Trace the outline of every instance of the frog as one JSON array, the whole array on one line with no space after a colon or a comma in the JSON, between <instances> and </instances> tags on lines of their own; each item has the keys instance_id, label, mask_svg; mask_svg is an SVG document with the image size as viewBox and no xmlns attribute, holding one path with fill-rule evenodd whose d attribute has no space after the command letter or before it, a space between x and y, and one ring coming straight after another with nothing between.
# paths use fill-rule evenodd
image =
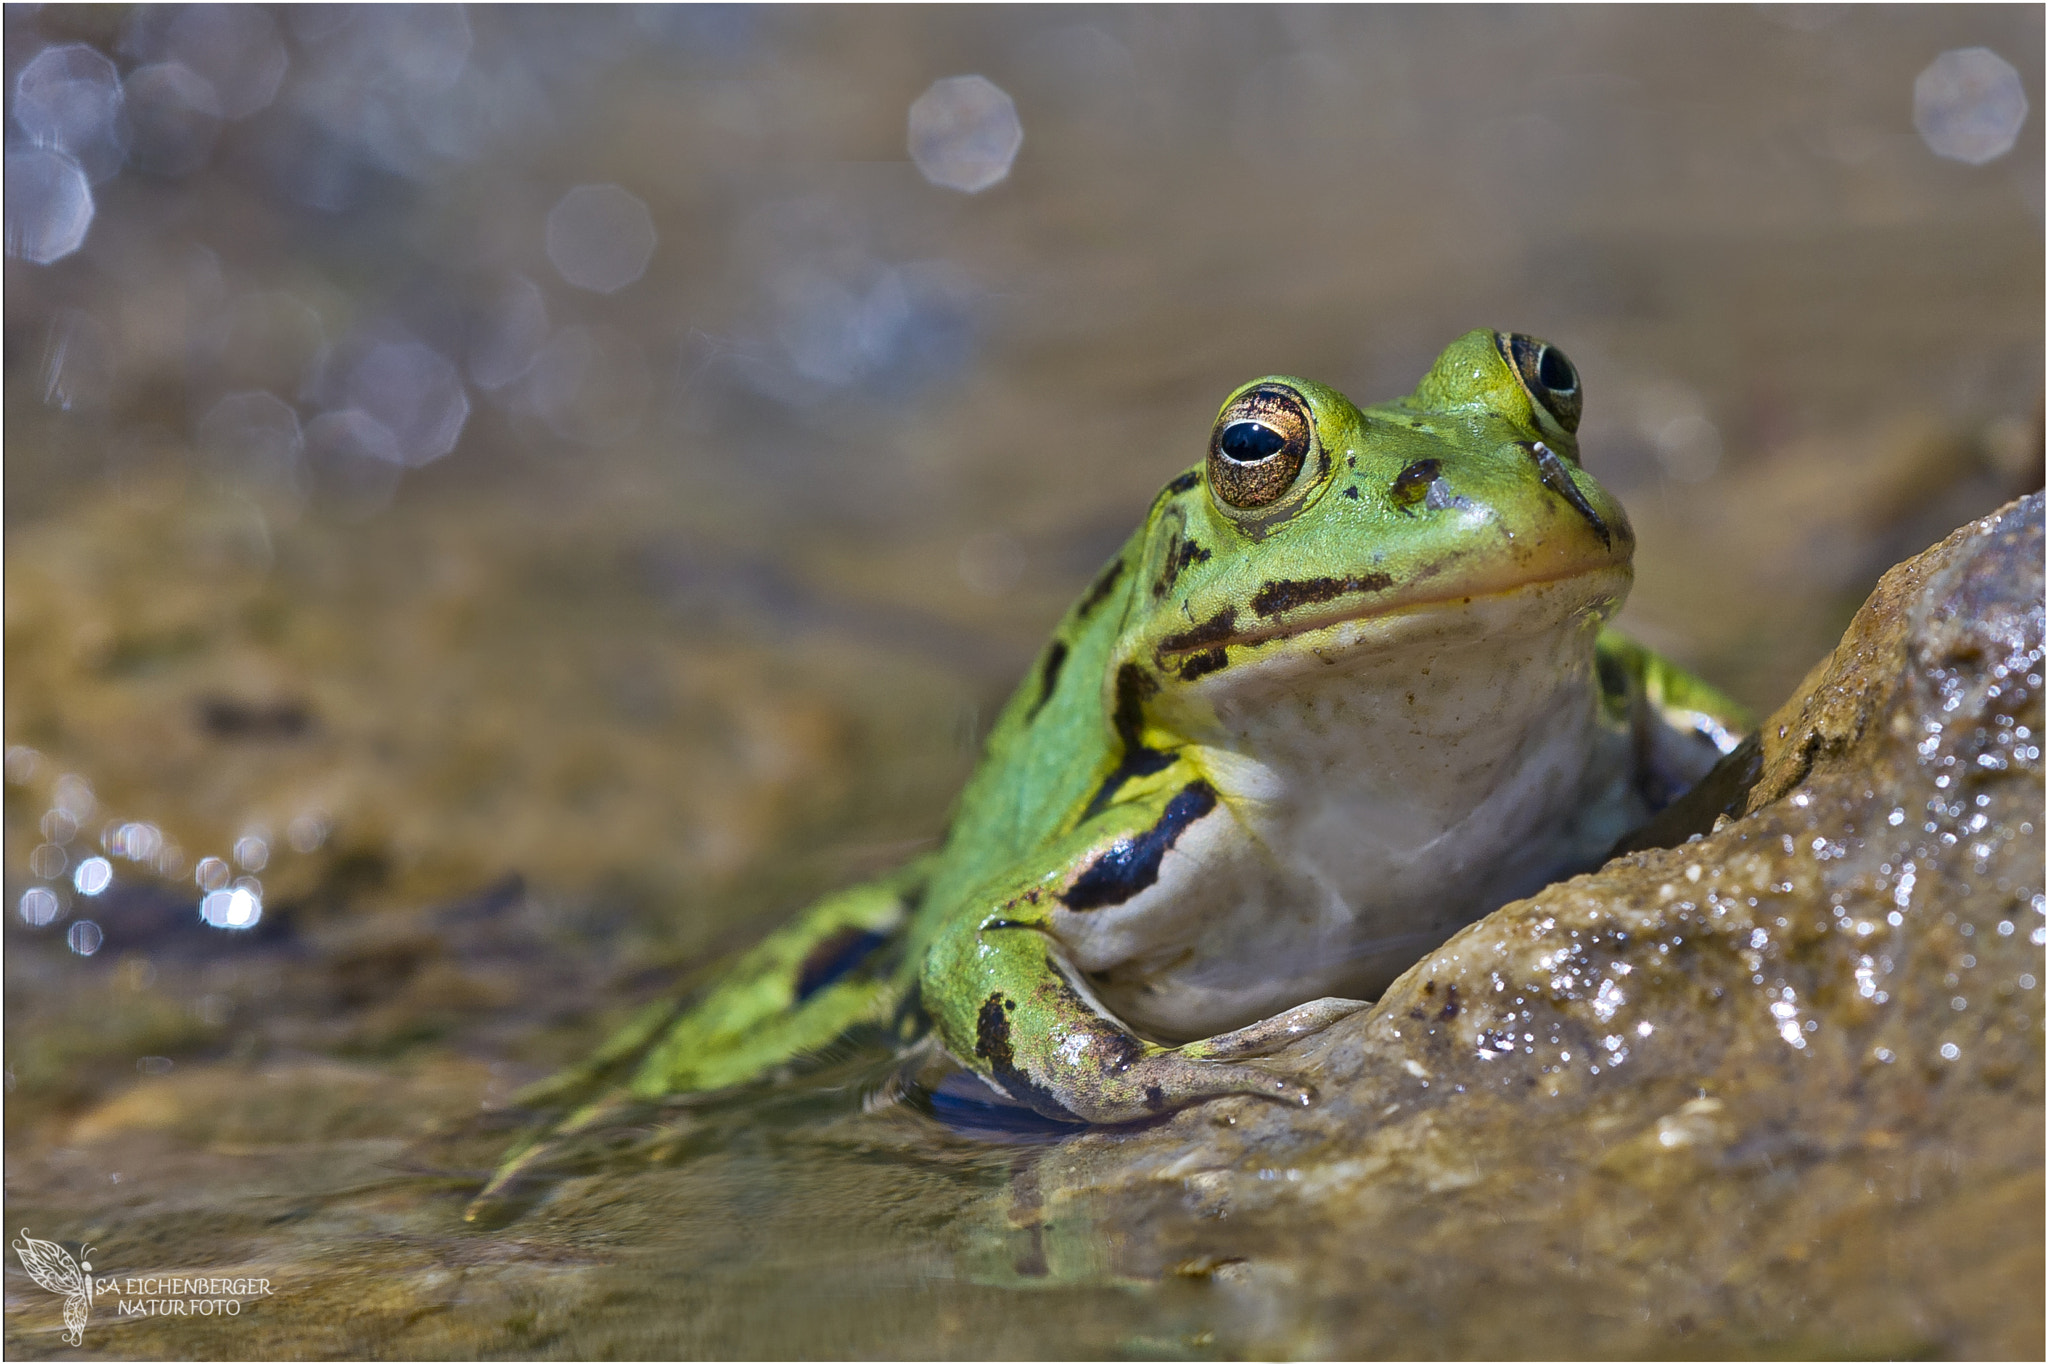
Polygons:
<instances>
[{"instance_id":1,"label":"frog","mask_svg":"<svg viewBox=\"0 0 2048 1364\"><path fill-rule=\"evenodd\" d=\"M999 714L938 846L883 877L822 898L746 953L706 992L649 1006L578 1069L521 1096L530 1105L581 1105L515 1149L472 1208L473 1215L556 1142L636 1103L746 1085L865 1028L941 1057L989 1100L1062 1124L1126 1124L1231 1095L1297 1106L1315 1102L1314 1084L1280 1054L1365 1008L1400 974L1467 924L1556 880L1589 870L1735 748L1751 719L1738 703L1607 625L1630 591L1635 537L1624 508L1580 463L1581 375L1559 348L1529 334L1477 329L1454 340L1406 397L1361 408L1327 385L1283 374L1252 379L1225 396L1201 458L1165 483L1133 534L1076 598Z\"/></svg>"}]
</instances>

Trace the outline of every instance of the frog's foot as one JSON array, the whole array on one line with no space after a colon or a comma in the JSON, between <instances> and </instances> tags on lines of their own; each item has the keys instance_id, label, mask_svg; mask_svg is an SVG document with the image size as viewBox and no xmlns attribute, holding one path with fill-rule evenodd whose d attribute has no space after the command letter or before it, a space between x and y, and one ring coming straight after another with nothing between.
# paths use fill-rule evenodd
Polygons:
<instances>
[{"instance_id":1,"label":"frog's foot","mask_svg":"<svg viewBox=\"0 0 2048 1364\"><path fill-rule=\"evenodd\" d=\"M1000 919L940 938L927 958L923 997L947 1049L1004 1096L1052 1119L1104 1124L1138 1121L1208 1098L1245 1094L1301 1107L1314 1101L1313 1089L1276 1069L1234 1061L1278 1046L1359 1007L1348 1001L1318 1001L1246 1030L1178 1048L1146 1041L1135 1034L1104 1006L1052 936L1030 925Z\"/></svg>"},{"instance_id":2,"label":"frog's foot","mask_svg":"<svg viewBox=\"0 0 2048 1364\"><path fill-rule=\"evenodd\" d=\"M1089 1084L1085 1078L1061 1095L1070 1111L1090 1123L1122 1123L1151 1118L1205 1099L1241 1095L1263 1098L1302 1108L1315 1102L1316 1092L1310 1085L1273 1070L1255 1066L1192 1058L1177 1051L1166 1051L1134 1061L1117 1074Z\"/></svg>"},{"instance_id":3,"label":"frog's foot","mask_svg":"<svg viewBox=\"0 0 2048 1364\"><path fill-rule=\"evenodd\" d=\"M1191 1059L1212 1060L1231 1060L1267 1056L1302 1038L1321 1032L1334 1023L1370 1006L1369 1002L1335 997L1324 997L1291 1008L1271 1017L1232 1031L1189 1043L1177 1049L1180 1055Z\"/></svg>"},{"instance_id":4,"label":"frog's foot","mask_svg":"<svg viewBox=\"0 0 2048 1364\"><path fill-rule=\"evenodd\" d=\"M1370 1005L1364 1001L1328 997L1306 1003L1245 1027L1170 1049L1153 1049L1110 1073L1070 1076L1067 1089L1059 1096L1073 1114L1093 1123L1130 1122L1207 1098L1246 1094L1302 1107L1315 1101L1314 1088L1275 1069L1231 1062L1267 1056L1295 1041L1321 1031Z\"/></svg>"}]
</instances>

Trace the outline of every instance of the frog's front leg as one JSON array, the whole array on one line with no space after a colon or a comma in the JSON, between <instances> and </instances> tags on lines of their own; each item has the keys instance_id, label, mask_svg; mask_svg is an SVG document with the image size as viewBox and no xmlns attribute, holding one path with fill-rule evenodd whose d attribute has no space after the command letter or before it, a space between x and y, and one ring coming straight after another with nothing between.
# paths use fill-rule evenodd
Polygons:
<instances>
[{"instance_id":1,"label":"frog's front leg","mask_svg":"<svg viewBox=\"0 0 2048 1364\"><path fill-rule=\"evenodd\" d=\"M1313 1091L1305 1084L1254 1066L1194 1058L1183 1049L1163 1047L1135 1036L1100 1005L1044 926L998 913L943 934L927 957L923 990L926 1007L949 1050L1004 1095L1051 1118L1100 1123L1125 1122L1156 1115L1201 1098L1232 1094L1253 1094L1301 1105L1313 1101Z\"/></svg>"},{"instance_id":2,"label":"frog's front leg","mask_svg":"<svg viewBox=\"0 0 2048 1364\"><path fill-rule=\"evenodd\" d=\"M961 919L941 932L926 955L921 983L923 1002L947 1048L1004 1095L1052 1118L1110 1124L1144 1118L1208 1097L1245 1093L1302 1105L1314 1098L1311 1087L1272 1070L1232 1062L1269 1053L1364 1006L1359 1000L1315 1000L1240 1030L1172 1048L1140 1039L1100 1002L1049 928L1051 887L1042 881L995 898L989 912Z\"/></svg>"}]
</instances>

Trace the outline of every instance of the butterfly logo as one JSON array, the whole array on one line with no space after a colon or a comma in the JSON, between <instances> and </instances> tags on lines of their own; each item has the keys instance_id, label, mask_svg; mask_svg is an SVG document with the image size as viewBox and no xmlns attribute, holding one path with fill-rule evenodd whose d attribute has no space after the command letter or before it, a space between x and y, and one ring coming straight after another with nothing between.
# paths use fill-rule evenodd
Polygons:
<instances>
[{"instance_id":1,"label":"butterfly logo","mask_svg":"<svg viewBox=\"0 0 2048 1364\"><path fill-rule=\"evenodd\" d=\"M90 1260L77 1261L57 1243L35 1238L24 1227L13 1245L26 1270L40 1287L64 1297L65 1341L74 1347L80 1345L95 1291ZM80 1254L89 1255L92 1247L82 1245Z\"/></svg>"}]
</instances>

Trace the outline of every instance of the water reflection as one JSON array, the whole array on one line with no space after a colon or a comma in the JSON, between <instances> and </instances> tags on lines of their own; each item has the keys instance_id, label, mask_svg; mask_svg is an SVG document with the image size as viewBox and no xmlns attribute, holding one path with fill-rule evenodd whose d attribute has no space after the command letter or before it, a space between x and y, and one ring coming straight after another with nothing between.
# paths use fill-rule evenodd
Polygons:
<instances>
[{"instance_id":1,"label":"water reflection","mask_svg":"<svg viewBox=\"0 0 2048 1364\"><path fill-rule=\"evenodd\" d=\"M73 254L83 246L95 212L94 198L85 172L70 155L53 147L9 147L5 154L5 238L7 255L47 266Z\"/></svg>"},{"instance_id":2,"label":"water reflection","mask_svg":"<svg viewBox=\"0 0 2048 1364\"><path fill-rule=\"evenodd\" d=\"M303 854L308 854L318 851L325 843L331 828L329 819L321 812L309 812L295 817L287 827L287 841L294 851Z\"/></svg>"},{"instance_id":3,"label":"water reflection","mask_svg":"<svg viewBox=\"0 0 2048 1364\"><path fill-rule=\"evenodd\" d=\"M42 401L64 412L90 412L104 409L113 391L114 344L106 328L89 314L75 308L63 308L51 319L44 344Z\"/></svg>"},{"instance_id":4,"label":"water reflection","mask_svg":"<svg viewBox=\"0 0 2048 1364\"><path fill-rule=\"evenodd\" d=\"M268 391L230 394L214 404L200 421L196 433L200 448L208 453L215 472L227 481L279 497L294 504L305 495L305 477L301 456L305 442L296 410Z\"/></svg>"},{"instance_id":5,"label":"water reflection","mask_svg":"<svg viewBox=\"0 0 2048 1364\"><path fill-rule=\"evenodd\" d=\"M1988 48L1975 47L1945 52L1917 76L1914 86L1914 124L1929 148L1939 155L1971 165L1981 165L2003 156L2013 147L2028 112L2028 102L2017 70Z\"/></svg>"},{"instance_id":6,"label":"water reflection","mask_svg":"<svg viewBox=\"0 0 2048 1364\"><path fill-rule=\"evenodd\" d=\"M127 155L129 133L121 83L116 65L102 53L85 43L62 43L43 49L22 68L15 85L14 119L33 142L69 153L93 183L103 182L119 171Z\"/></svg>"},{"instance_id":7,"label":"water reflection","mask_svg":"<svg viewBox=\"0 0 2048 1364\"><path fill-rule=\"evenodd\" d=\"M470 403L455 366L439 352L417 341L380 340L369 344L348 369L344 389L349 408L368 414L388 432L399 463L414 467L435 461L453 451L470 413Z\"/></svg>"},{"instance_id":8,"label":"water reflection","mask_svg":"<svg viewBox=\"0 0 2048 1364\"><path fill-rule=\"evenodd\" d=\"M26 785L33 780L41 765L41 756L34 748L17 744L7 746L4 757L4 773L6 782L16 785Z\"/></svg>"},{"instance_id":9,"label":"water reflection","mask_svg":"<svg viewBox=\"0 0 2048 1364\"><path fill-rule=\"evenodd\" d=\"M54 922L63 913L63 905L54 891L47 887L33 886L23 892L18 905L19 915L25 924L33 928L45 927Z\"/></svg>"},{"instance_id":10,"label":"water reflection","mask_svg":"<svg viewBox=\"0 0 2048 1364\"><path fill-rule=\"evenodd\" d=\"M558 329L538 352L519 390L523 403L560 439L582 445L603 447L618 444L637 432L655 384L640 345L628 333L612 326L576 324Z\"/></svg>"},{"instance_id":11,"label":"water reflection","mask_svg":"<svg viewBox=\"0 0 2048 1364\"><path fill-rule=\"evenodd\" d=\"M276 23L270 12L257 5L201 3L172 8L143 9L123 37L123 53L146 60L162 55L176 61L206 80L215 98L220 117L229 120L243 119L268 106L277 95L290 63Z\"/></svg>"},{"instance_id":12,"label":"water reflection","mask_svg":"<svg viewBox=\"0 0 2048 1364\"><path fill-rule=\"evenodd\" d=\"M285 290L259 289L234 297L227 306L217 348L202 352L208 361L209 378L225 389L264 390L296 399L317 372L327 351L326 327L319 313L303 300Z\"/></svg>"},{"instance_id":13,"label":"water reflection","mask_svg":"<svg viewBox=\"0 0 2048 1364\"><path fill-rule=\"evenodd\" d=\"M227 885L232 876L232 870L224 860L215 856L207 856L200 859L195 868L194 877L197 884L203 891L211 892L219 891Z\"/></svg>"},{"instance_id":14,"label":"water reflection","mask_svg":"<svg viewBox=\"0 0 2048 1364\"><path fill-rule=\"evenodd\" d=\"M73 874L74 887L81 895L96 896L106 891L113 881L112 865L105 857L93 856L81 861Z\"/></svg>"},{"instance_id":15,"label":"water reflection","mask_svg":"<svg viewBox=\"0 0 2048 1364\"><path fill-rule=\"evenodd\" d=\"M205 165L211 156L223 119L220 103L211 83L182 63L171 61L136 68L124 83L124 98L134 130L128 159L139 169L163 177L183 177Z\"/></svg>"},{"instance_id":16,"label":"water reflection","mask_svg":"<svg viewBox=\"0 0 2048 1364\"><path fill-rule=\"evenodd\" d=\"M199 913L202 920L213 927L234 930L244 930L255 927L262 919L261 887L255 883L243 884L238 882L233 888L211 891L202 900Z\"/></svg>"},{"instance_id":17,"label":"water reflection","mask_svg":"<svg viewBox=\"0 0 2048 1364\"><path fill-rule=\"evenodd\" d=\"M373 514L387 507L401 480L406 462L397 436L373 415L356 407L322 413L306 427L306 453L316 493L329 508L352 520Z\"/></svg>"},{"instance_id":18,"label":"water reflection","mask_svg":"<svg viewBox=\"0 0 2048 1364\"><path fill-rule=\"evenodd\" d=\"M30 868L33 874L46 880L53 880L62 875L69 863L64 848L49 842L38 846L30 856Z\"/></svg>"},{"instance_id":19,"label":"water reflection","mask_svg":"<svg viewBox=\"0 0 2048 1364\"><path fill-rule=\"evenodd\" d=\"M248 872L262 871L269 861L269 845L265 835L255 832L242 835L234 845L233 854L236 863Z\"/></svg>"},{"instance_id":20,"label":"water reflection","mask_svg":"<svg viewBox=\"0 0 2048 1364\"><path fill-rule=\"evenodd\" d=\"M549 318L545 299L538 287L523 274L511 277L480 313L474 325L468 356L469 375L477 386L488 391L500 389L523 377L532 367L549 332Z\"/></svg>"},{"instance_id":21,"label":"water reflection","mask_svg":"<svg viewBox=\"0 0 2048 1364\"><path fill-rule=\"evenodd\" d=\"M909 153L920 172L933 184L972 194L985 190L1006 179L1024 138L1014 101L1006 92L979 74L937 80L909 107Z\"/></svg>"},{"instance_id":22,"label":"water reflection","mask_svg":"<svg viewBox=\"0 0 2048 1364\"><path fill-rule=\"evenodd\" d=\"M617 184L581 185L565 194L547 214L545 236L547 257L565 281L580 288L603 294L613 293L642 278L658 240L653 218L645 202Z\"/></svg>"},{"instance_id":23,"label":"water reflection","mask_svg":"<svg viewBox=\"0 0 2048 1364\"><path fill-rule=\"evenodd\" d=\"M117 825L103 842L108 852L138 863L155 864L168 846L160 830L151 823L131 821Z\"/></svg>"}]
</instances>

